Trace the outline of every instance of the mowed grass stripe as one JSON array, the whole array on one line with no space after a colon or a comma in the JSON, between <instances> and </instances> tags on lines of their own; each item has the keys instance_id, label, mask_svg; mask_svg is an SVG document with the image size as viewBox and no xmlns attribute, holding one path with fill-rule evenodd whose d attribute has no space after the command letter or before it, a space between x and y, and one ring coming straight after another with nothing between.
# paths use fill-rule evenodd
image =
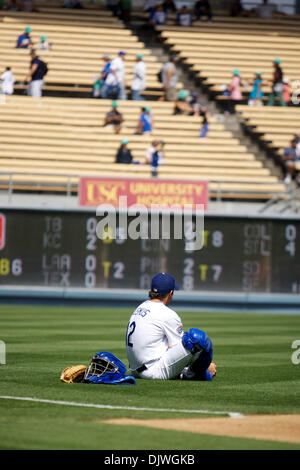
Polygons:
<instances>
[{"instance_id":1,"label":"mowed grass stripe","mask_svg":"<svg viewBox=\"0 0 300 470\"><path fill-rule=\"evenodd\" d=\"M184 328L197 327L207 331L214 344L214 357L218 371L216 379L212 382L150 381L138 380L136 386L91 386L84 384L62 384L59 379L61 370L70 364L88 363L94 353L104 349L115 354L128 366L125 348L125 333L131 309L118 309L75 307L23 306L1 305L0 310L0 339L7 343L7 364L0 367L0 395L28 396L46 399L95 403L116 406L183 409L232 410L245 414L300 413L299 392L300 367L291 363L291 343L300 336L300 316L290 315L267 315L202 313L178 311L183 321ZM109 448L114 434L120 440L126 429L111 425L111 441L100 424L96 427L89 422L96 412L97 418L125 417L146 418L142 411L73 409L68 410L63 407L51 407L40 404L0 403L0 422L9 422L14 416L14 422L6 428L6 434L0 438L1 449L13 442L12 433L18 431L19 445L45 447L57 444L59 449L82 444L87 449L89 436L92 449L95 444L94 431L102 440L100 448ZM163 432L144 430L143 435L149 437L150 448L171 448L178 441L171 432L167 438ZM69 427L71 439L57 429L70 419ZM205 446L214 444L217 449L222 439L204 438ZM184 433L181 449L190 448L188 437ZM80 432L88 433L81 438L71 431L72 425ZM201 449L202 438L198 437L191 441ZM165 418L162 412L152 412L153 418ZM34 434L31 430L34 426L40 431ZM230 439L228 445L240 445ZM142 441L137 448L144 448ZM163 441L157 441L158 435ZM55 436L55 429L60 439Z\"/></svg>"}]
</instances>

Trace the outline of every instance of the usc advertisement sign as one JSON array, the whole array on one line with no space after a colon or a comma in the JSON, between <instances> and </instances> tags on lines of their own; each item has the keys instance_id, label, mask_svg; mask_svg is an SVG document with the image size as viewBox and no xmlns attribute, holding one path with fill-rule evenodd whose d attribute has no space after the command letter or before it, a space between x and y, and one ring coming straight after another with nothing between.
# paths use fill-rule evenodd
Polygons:
<instances>
[{"instance_id":1,"label":"usc advertisement sign","mask_svg":"<svg viewBox=\"0 0 300 470\"><path fill-rule=\"evenodd\" d=\"M119 207L119 198L126 195L127 207L136 204L141 204L149 208L153 205L166 205L171 206L176 204L182 206L192 204L194 207L197 204L202 204L206 210L208 199L208 187L207 182L196 181L161 179L153 181L148 179L110 178L98 178L82 177L80 181L79 196L79 201L82 206L96 207L102 204L109 204L115 207Z\"/></svg>"}]
</instances>

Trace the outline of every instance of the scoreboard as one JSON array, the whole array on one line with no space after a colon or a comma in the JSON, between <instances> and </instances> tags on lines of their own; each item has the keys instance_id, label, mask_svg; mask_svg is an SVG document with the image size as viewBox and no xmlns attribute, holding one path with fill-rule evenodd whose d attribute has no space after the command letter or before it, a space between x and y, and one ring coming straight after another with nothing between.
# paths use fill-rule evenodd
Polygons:
<instances>
[{"instance_id":1,"label":"scoreboard","mask_svg":"<svg viewBox=\"0 0 300 470\"><path fill-rule=\"evenodd\" d=\"M106 238L100 240L97 235L97 225L100 219L93 213L85 211L54 211L5 209L0 212L0 286L35 286L71 288L77 287L89 289L104 288L148 289L153 275L163 270L174 275L182 290L191 291L219 291L269 293L300 293L300 219L205 216L203 234L203 249L194 251L187 233L188 228L184 229L182 239L123 239L117 229L116 237L109 236L109 230Z\"/></svg>"}]
</instances>

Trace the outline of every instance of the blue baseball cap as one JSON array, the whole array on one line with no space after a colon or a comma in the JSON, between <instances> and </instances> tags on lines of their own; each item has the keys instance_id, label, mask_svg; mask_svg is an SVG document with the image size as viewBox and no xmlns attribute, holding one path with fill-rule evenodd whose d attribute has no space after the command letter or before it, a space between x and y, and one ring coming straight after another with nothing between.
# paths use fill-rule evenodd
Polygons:
<instances>
[{"instance_id":1,"label":"blue baseball cap","mask_svg":"<svg viewBox=\"0 0 300 470\"><path fill-rule=\"evenodd\" d=\"M159 273L152 278L151 285L151 291L155 292L156 293L167 293L173 290L179 290L179 286L177 285L173 276L169 274L165 273Z\"/></svg>"}]
</instances>

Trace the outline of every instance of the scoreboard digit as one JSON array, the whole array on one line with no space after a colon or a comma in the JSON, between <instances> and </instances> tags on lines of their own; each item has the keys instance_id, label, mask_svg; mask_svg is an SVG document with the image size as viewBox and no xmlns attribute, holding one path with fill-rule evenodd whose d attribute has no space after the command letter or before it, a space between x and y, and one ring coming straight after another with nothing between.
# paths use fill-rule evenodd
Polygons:
<instances>
[{"instance_id":1,"label":"scoreboard digit","mask_svg":"<svg viewBox=\"0 0 300 470\"><path fill-rule=\"evenodd\" d=\"M272 279L272 291L278 291L288 293L299 294L300 292L300 226L299 222L291 221L283 221L279 220L276 225L276 231L274 231L272 257L272 268L273 272Z\"/></svg>"}]
</instances>

